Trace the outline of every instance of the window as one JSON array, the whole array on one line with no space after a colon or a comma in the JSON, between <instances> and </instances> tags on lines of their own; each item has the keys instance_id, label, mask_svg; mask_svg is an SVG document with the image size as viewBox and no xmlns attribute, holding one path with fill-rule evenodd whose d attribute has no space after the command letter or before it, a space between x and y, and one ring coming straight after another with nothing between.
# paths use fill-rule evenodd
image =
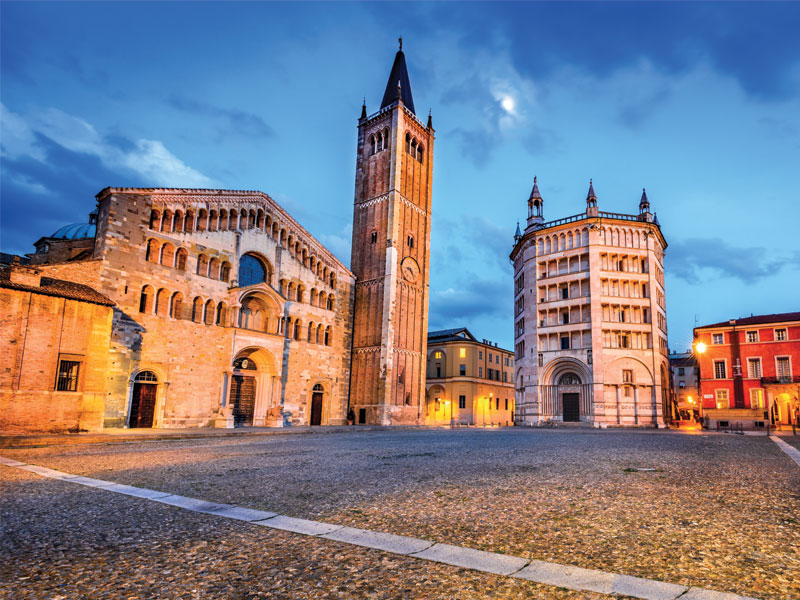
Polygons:
<instances>
[{"instance_id":1,"label":"window","mask_svg":"<svg viewBox=\"0 0 800 600\"><path fill-rule=\"evenodd\" d=\"M758 336L758 331L748 331L746 334L746 338L748 343L752 343L757 342L759 341Z\"/></svg>"},{"instance_id":2,"label":"window","mask_svg":"<svg viewBox=\"0 0 800 600\"><path fill-rule=\"evenodd\" d=\"M633 371L631 370L622 370L622 379L624 383L633 383Z\"/></svg>"},{"instance_id":3,"label":"window","mask_svg":"<svg viewBox=\"0 0 800 600\"><path fill-rule=\"evenodd\" d=\"M407 238L407 244L409 248L413 248L414 246L414 238L412 235L408 235Z\"/></svg>"},{"instance_id":4,"label":"window","mask_svg":"<svg viewBox=\"0 0 800 600\"><path fill-rule=\"evenodd\" d=\"M253 285L266 282L267 272L261 261L252 255L246 254L241 257L239 265L239 270L238 285L242 287Z\"/></svg>"},{"instance_id":5,"label":"window","mask_svg":"<svg viewBox=\"0 0 800 600\"><path fill-rule=\"evenodd\" d=\"M478 375L481 379L483 376L483 371L482 367L479 367L478 371Z\"/></svg>"},{"instance_id":6,"label":"window","mask_svg":"<svg viewBox=\"0 0 800 600\"><path fill-rule=\"evenodd\" d=\"M481 360L483 359L483 354L482 350L479 350L478 353L478 359Z\"/></svg>"},{"instance_id":7,"label":"window","mask_svg":"<svg viewBox=\"0 0 800 600\"><path fill-rule=\"evenodd\" d=\"M785 341L787 338L787 330L785 329L776 329L775 332L775 340L778 341Z\"/></svg>"},{"instance_id":8,"label":"window","mask_svg":"<svg viewBox=\"0 0 800 600\"><path fill-rule=\"evenodd\" d=\"M685 374L685 368L683 367L679 367L678 370L678 375L680 376L684 376Z\"/></svg>"},{"instance_id":9,"label":"window","mask_svg":"<svg viewBox=\"0 0 800 600\"><path fill-rule=\"evenodd\" d=\"M461 376L466 376L466 365L464 364L460 364L459 368L459 372Z\"/></svg>"},{"instance_id":10,"label":"window","mask_svg":"<svg viewBox=\"0 0 800 600\"><path fill-rule=\"evenodd\" d=\"M444 354L440 351L436 351L434 354L434 358L437 359L442 359L443 355Z\"/></svg>"},{"instance_id":11,"label":"window","mask_svg":"<svg viewBox=\"0 0 800 600\"><path fill-rule=\"evenodd\" d=\"M726 365L724 360L714 360L714 379L726 379Z\"/></svg>"},{"instance_id":12,"label":"window","mask_svg":"<svg viewBox=\"0 0 800 600\"><path fill-rule=\"evenodd\" d=\"M776 357L776 370L778 378L783 379L791 379L791 370L790 361L789 357Z\"/></svg>"},{"instance_id":13,"label":"window","mask_svg":"<svg viewBox=\"0 0 800 600\"><path fill-rule=\"evenodd\" d=\"M761 358L750 358L747 360L748 370L748 378L760 378L762 375L761 362Z\"/></svg>"},{"instance_id":14,"label":"window","mask_svg":"<svg viewBox=\"0 0 800 600\"><path fill-rule=\"evenodd\" d=\"M442 365L438 364L436 366L436 376L437 378L441 378L441 366Z\"/></svg>"},{"instance_id":15,"label":"window","mask_svg":"<svg viewBox=\"0 0 800 600\"><path fill-rule=\"evenodd\" d=\"M459 357L462 358L466 358L466 348L463 348L463 347L459 349Z\"/></svg>"},{"instance_id":16,"label":"window","mask_svg":"<svg viewBox=\"0 0 800 600\"><path fill-rule=\"evenodd\" d=\"M764 408L763 389L750 389L750 406L755 409L760 408Z\"/></svg>"},{"instance_id":17,"label":"window","mask_svg":"<svg viewBox=\"0 0 800 600\"><path fill-rule=\"evenodd\" d=\"M680 381L679 384L679 388L683 389L684 387L685 389L685 383L684 381Z\"/></svg>"},{"instance_id":18,"label":"window","mask_svg":"<svg viewBox=\"0 0 800 600\"><path fill-rule=\"evenodd\" d=\"M71 360L60 360L56 386L56 391L77 391L78 378L80 362Z\"/></svg>"},{"instance_id":19,"label":"window","mask_svg":"<svg viewBox=\"0 0 800 600\"><path fill-rule=\"evenodd\" d=\"M718 409L729 408L729 404L728 389L720 389L715 391L716 401L716 406Z\"/></svg>"},{"instance_id":20,"label":"window","mask_svg":"<svg viewBox=\"0 0 800 600\"><path fill-rule=\"evenodd\" d=\"M466 397L467 396L461 395L459 397L459 408L462 409L466 408Z\"/></svg>"},{"instance_id":21,"label":"window","mask_svg":"<svg viewBox=\"0 0 800 600\"><path fill-rule=\"evenodd\" d=\"M712 344L716 345L723 344L724 342L724 334L720 333L714 333L716 334L712 334Z\"/></svg>"},{"instance_id":22,"label":"window","mask_svg":"<svg viewBox=\"0 0 800 600\"><path fill-rule=\"evenodd\" d=\"M505 410L508 410L508 400L506 397L505 402Z\"/></svg>"},{"instance_id":23,"label":"window","mask_svg":"<svg viewBox=\"0 0 800 600\"><path fill-rule=\"evenodd\" d=\"M561 344L561 349L564 350L569 349L570 345L569 346L569 341L570 341L568 336L564 336L560 338Z\"/></svg>"},{"instance_id":24,"label":"window","mask_svg":"<svg viewBox=\"0 0 800 600\"><path fill-rule=\"evenodd\" d=\"M562 299L568 299L569 297L569 292L568 287L565 287L561 288L561 295Z\"/></svg>"},{"instance_id":25,"label":"window","mask_svg":"<svg viewBox=\"0 0 800 600\"><path fill-rule=\"evenodd\" d=\"M371 243L375 244L377 241L378 235L376 231L373 231L371 234Z\"/></svg>"},{"instance_id":26,"label":"window","mask_svg":"<svg viewBox=\"0 0 800 600\"><path fill-rule=\"evenodd\" d=\"M495 408L497 410L499 410L499 406L500 402L499 403L499 399L500 398L496 399L496 403Z\"/></svg>"}]
</instances>

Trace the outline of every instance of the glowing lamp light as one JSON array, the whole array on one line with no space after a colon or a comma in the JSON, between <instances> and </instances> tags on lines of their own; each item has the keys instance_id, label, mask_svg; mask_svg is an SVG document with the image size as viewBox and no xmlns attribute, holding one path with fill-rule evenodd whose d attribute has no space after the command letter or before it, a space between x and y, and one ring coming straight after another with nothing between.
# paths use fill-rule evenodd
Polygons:
<instances>
[{"instance_id":1,"label":"glowing lamp light","mask_svg":"<svg viewBox=\"0 0 800 600\"><path fill-rule=\"evenodd\" d=\"M698 342L695 347L696 351L696 352L701 354L705 352L707 347L705 343L701 342Z\"/></svg>"}]
</instances>

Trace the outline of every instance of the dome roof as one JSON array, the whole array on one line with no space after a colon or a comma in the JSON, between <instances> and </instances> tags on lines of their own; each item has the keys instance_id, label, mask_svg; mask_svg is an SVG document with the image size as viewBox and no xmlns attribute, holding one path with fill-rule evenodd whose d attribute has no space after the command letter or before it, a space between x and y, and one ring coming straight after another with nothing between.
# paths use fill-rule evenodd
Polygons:
<instances>
[{"instance_id":1,"label":"dome roof","mask_svg":"<svg viewBox=\"0 0 800 600\"><path fill-rule=\"evenodd\" d=\"M51 238L71 240L90 238L95 237L96 231L96 225L93 223L77 223L63 226L50 236Z\"/></svg>"}]
</instances>

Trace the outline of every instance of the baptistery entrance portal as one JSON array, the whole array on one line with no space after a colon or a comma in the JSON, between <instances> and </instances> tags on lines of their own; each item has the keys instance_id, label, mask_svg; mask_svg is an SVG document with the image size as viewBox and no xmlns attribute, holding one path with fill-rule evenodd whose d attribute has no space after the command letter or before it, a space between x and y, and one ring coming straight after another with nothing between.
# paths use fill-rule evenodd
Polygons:
<instances>
[{"instance_id":1,"label":"baptistery entrance portal","mask_svg":"<svg viewBox=\"0 0 800 600\"><path fill-rule=\"evenodd\" d=\"M248 358L239 358L234 361L234 371L231 383L231 404L233 408L234 426L249 426L253 425L256 395L256 377L257 367L254 361Z\"/></svg>"},{"instance_id":2,"label":"baptistery entrance portal","mask_svg":"<svg viewBox=\"0 0 800 600\"><path fill-rule=\"evenodd\" d=\"M559 378L558 383L559 389L561 393L562 409L562 417L564 422L580 422L580 390L581 380L575 373L566 373Z\"/></svg>"}]
</instances>

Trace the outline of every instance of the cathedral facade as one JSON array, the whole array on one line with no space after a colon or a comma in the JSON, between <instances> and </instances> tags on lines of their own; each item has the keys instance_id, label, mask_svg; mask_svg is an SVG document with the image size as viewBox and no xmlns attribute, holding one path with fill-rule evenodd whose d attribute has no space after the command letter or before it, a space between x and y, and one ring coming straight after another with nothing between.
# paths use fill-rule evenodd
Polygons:
<instances>
[{"instance_id":1,"label":"cathedral facade","mask_svg":"<svg viewBox=\"0 0 800 600\"><path fill-rule=\"evenodd\" d=\"M86 286L113 307L105 379L100 386L92 379L94 398L101 397L102 416L84 420L110 427L145 427L339 425L351 419L359 423L416 424L424 419L425 378L433 129L416 118L403 51L396 56L380 110L369 117L364 106L359 120L352 260L350 269L265 193L253 191L152 188L106 188L100 192L88 225L68 227L38 241L27 267L12 265L7 280L39 277ZM59 373L65 368L75 393L82 392L87 359L73 352L63 366L58 354L29 344L26 352ZM23 336L8 318L1 333L17 347ZM37 390L17 389L5 402L22 402ZM45 293L32 287L27 293Z\"/></svg>"},{"instance_id":2,"label":"cathedral facade","mask_svg":"<svg viewBox=\"0 0 800 600\"><path fill-rule=\"evenodd\" d=\"M547 422L580 422L597 426L639 426L662 427L669 412L668 353L663 258L667 245L644 190L641 197L638 214L599 212L595 190L590 182L585 212L547 222L543 218L543 200L536 178L529 198L527 227L523 233L518 225L511 257L514 267L514 293L517 423L535 425Z\"/></svg>"}]
</instances>

